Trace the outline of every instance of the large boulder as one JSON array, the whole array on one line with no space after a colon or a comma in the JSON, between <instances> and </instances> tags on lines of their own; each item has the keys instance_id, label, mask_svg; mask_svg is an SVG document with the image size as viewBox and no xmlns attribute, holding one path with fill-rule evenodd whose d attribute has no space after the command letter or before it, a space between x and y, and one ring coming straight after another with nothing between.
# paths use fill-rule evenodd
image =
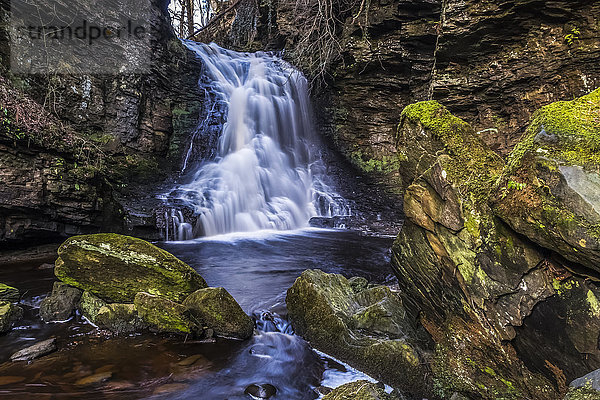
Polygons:
<instances>
[{"instance_id":1,"label":"large boulder","mask_svg":"<svg viewBox=\"0 0 600 400\"><path fill-rule=\"evenodd\" d=\"M9 331L11 329L15 322L22 318L23 314L23 309L18 306L6 301L0 301L0 333L4 333Z\"/></svg>"},{"instance_id":2,"label":"large boulder","mask_svg":"<svg viewBox=\"0 0 600 400\"><path fill-rule=\"evenodd\" d=\"M428 370L425 365L425 354L417 350L407 337L418 337L406 314L400 297L385 286L366 287L337 274L327 274L319 270L306 270L288 291L286 301L290 319L296 332L309 341L314 347L374 376L390 384L407 389L414 393L426 394Z\"/></svg>"},{"instance_id":3,"label":"large boulder","mask_svg":"<svg viewBox=\"0 0 600 400\"><path fill-rule=\"evenodd\" d=\"M518 232L497 215L498 208L490 200L498 194L497 183L510 167L486 147L472 127L452 115L437 102L422 102L407 107L402 114L397 138L405 193L404 204L407 220L393 247L392 264L397 275L408 314L427 329L436 345L431 364L436 395L445 398L457 391L470 397L519 399L523 398L556 399L566 392L566 382L586 372L600 362L596 341L600 330L598 298L600 290L584 276L574 275L548 250Z\"/></svg>"},{"instance_id":4,"label":"large boulder","mask_svg":"<svg viewBox=\"0 0 600 400\"><path fill-rule=\"evenodd\" d=\"M199 289L186 298L183 304L189 308L191 316L201 325L213 329L216 336L242 339L246 339L252 336L254 327L254 322L242 309L232 296L223 288L211 288Z\"/></svg>"},{"instance_id":5,"label":"large boulder","mask_svg":"<svg viewBox=\"0 0 600 400\"><path fill-rule=\"evenodd\" d=\"M590 269L597 274L600 270L600 88L590 94L572 101L554 103L540 109L534 116L524 136L511 154L508 166L500 178L494 194L494 212L516 231L543 247L557 253L569 261Z\"/></svg>"},{"instance_id":6,"label":"large boulder","mask_svg":"<svg viewBox=\"0 0 600 400\"><path fill-rule=\"evenodd\" d=\"M67 284L87 291L109 302L133 302L135 295L140 291L164 297L177 302L183 301L190 293L207 286L203 278L199 275L192 268L169 253L141 239L114 234L96 234L71 237L60 246L56 263L55 274L59 279Z\"/></svg>"},{"instance_id":7,"label":"large boulder","mask_svg":"<svg viewBox=\"0 0 600 400\"><path fill-rule=\"evenodd\" d=\"M78 289L61 282L54 282L52 293L40 303L40 316L44 322L57 321L64 321L71 317L82 295L82 291Z\"/></svg>"},{"instance_id":8,"label":"large boulder","mask_svg":"<svg viewBox=\"0 0 600 400\"><path fill-rule=\"evenodd\" d=\"M19 301L20 295L19 290L15 288L2 283L0 283L0 301L17 302Z\"/></svg>"},{"instance_id":9,"label":"large boulder","mask_svg":"<svg viewBox=\"0 0 600 400\"><path fill-rule=\"evenodd\" d=\"M373 383L365 380L358 380L360 381L351 382L338 387L323 397L323 400L344 400L348 399L365 400L398 400L398 397L387 393L384 390Z\"/></svg>"},{"instance_id":10,"label":"large boulder","mask_svg":"<svg viewBox=\"0 0 600 400\"><path fill-rule=\"evenodd\" d=\"M190 312L187 307L162 297L156 296L146 293L141 292L135 295L134 301L138 314L142 320L148 324L153 331L165 333L172 333L185 335L192 334L198 330L197 326L190 318Z\"/></svg>"}]
</instances>

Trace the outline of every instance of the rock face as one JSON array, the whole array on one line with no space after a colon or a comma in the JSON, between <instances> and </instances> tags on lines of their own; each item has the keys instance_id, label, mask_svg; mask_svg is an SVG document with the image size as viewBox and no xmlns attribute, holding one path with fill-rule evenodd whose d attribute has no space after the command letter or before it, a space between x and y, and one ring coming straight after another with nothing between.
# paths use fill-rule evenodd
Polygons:
<instances>
[{"instance_id":1,"label":"rock face","mask_svg":"<svg viewBox=\"0 0 600 400\"><path fill-rule=\"evenodd\" d=\"M332 355L369 374L399 387L405 388L417 394L424 394L428 391L426 383L427 369L423 367L424 354L414 347L415 342L405 339L409 336L416 340L417 335L406 314L400 297L385 286L367 287L354 285L341 275L327 274L319 270L306 270L288 291L286 301L290 319L296 332L308 340L317 349Z\"/></svg>"},{"instance_id":2,"label":"rock face","mask_svg":"<svg viewBox=\"0 0 600 400\"><path fill-rule=\"evenodd\" d=\"M44 322L57 321L63 321L70 318L82 295L82 291L61 282L55 282L51 294L40 303L40 316Z\"/></svg>"},{"instance_id":3,"label":"rock face","mask_svg":"<svg viewBox=\"0 0 600 400\"><path fill-rule=\"evenodd\" d=\"M401 163L402 181L405 186L404 209L408 219L394 244L392 261L408 314L428 331L435 343L435 351L431 361L435 393L444 399L457 392L468 397L557 399L567 392L566 383L600 366L597 338L600 333L598 298L600 290L589 278L596 279L591 262L582 267L585 251L561 249L557 237L561 236L564 242L578 244L585 230L570 219L570 230L556 226L556 215L589 211L591 206L566 184L567 178L558 175L562 165L575 165L583 171L593 171L596 151L593 141L580 140L597 121L563 111L561 115L574 124L582 124L576 130L581 136L564 134L564 139L558 139L563 131L554 129L552 111L577 109L586 103L586 112L595 113L600 105L593 94L568 104L553 104L536 114L527 133L510 157L507 165L488 148L470 125L452 115L437 102L422 102L407 107L402 113L397 140ZM581 146L586 163L569 162L563 154L569 154L573 142ZM552 146L546 142L546 132L553 132ZM554 235L556 242L541 240Z\"/></svg>"},{"instance_id":4,"label":"rock face","mask_svg":"<svg viewBox=\"0 0 600 400\"><path fill-rule=\"evenodd\" d=\"M250 317L245 313L231 295L223 288L205 288L194 292L187 297L183 303L190 310L190 314L201 324L214 330L214 334L218 336L243 339L251 337L253 333L254 323Z\"/></svg>"},{"instance_id":5,"label":"rock face","mask_svg":"<svg viewBox=\"0 0 600 400\"><path fill-rule=\"evenodd\" d=\"M23 309L20 307L9 302L4 301L0 301L0 333L4 333L9 331L12 327L15 322L22 318L23 314Z\"/></svg>"},{"instance_id":6,"label":"rock face","mask_svg":"<svg viewBox=\"0 0 600 400\"><path fill-rule=\"evenodd\" d=\"M342 400L346 399L367 400L397 400L397 397L387 393L375 384L364 380L352 382L342 385L323 397L323 400Z\"/></svg>"},{"instance_id":7,"label":"rock face","mask_svg":"<svg viewBox=\"0 0 600 400\"><path fill-rule=\"evenodd\" d=\"M59 241L71 235L107 231L129 232L151 238L159 237L153 210L157 202L137 200L139 196L153 191L171 169L179 170L179 164L188 144L190 134L200 116L205 93L198 88L201 66L195 55L188 51L174 35L166 14L166 0L152 0L147 23L151 37L146 50L151 54L150 67L147 74L84 75L13 76L5 63L10 60L9 49L3 45L0 49L0 113L0 246L16 245L31 240ZM53 104L45 109L41 104ZM3 25L0 36L5 34ZM9 16L1 15L4 21Z\"/></svg>"},{"instance_id":8,"label":"rock face","mask_svg":"<svg viewBox=\"0 0 600 400\"><path fill-rule=\"evenodd\" d=\"M169 253L140 239L114 234L98 234L72 237L63 243L58 251L59 257L56 262L55 275L64 282L70 285L90 292L105 300L115 302L133 302L136 293L145 292L181 302L188 295L196 290L207 286L205 280L190 267Z\"/></svg>"}]
</instances>

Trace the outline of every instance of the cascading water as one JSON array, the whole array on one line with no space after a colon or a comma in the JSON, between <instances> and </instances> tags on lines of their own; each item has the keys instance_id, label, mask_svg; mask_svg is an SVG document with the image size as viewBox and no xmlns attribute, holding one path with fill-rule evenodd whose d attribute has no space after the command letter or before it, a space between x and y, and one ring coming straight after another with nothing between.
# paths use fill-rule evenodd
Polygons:
<instances>
[{"instance_id":1,"label":"cascading water","mask_svg":"<svg viewBox=\"0 0 600 400\"><path fill-rule=\"evenodd\" d=\"M184 165L186 180L164 197L167 202L192 209L196 217L194 227L185 221L181 212L173 210L166 213L167 239L185 240L193 237L268 229L286 230L304 227L312 216L350 215L350 210L345 201L323 182L324 168L318 153L317 141L312 120L306 79L288 64L275 56L263 53L247 54L223 49L214 44L187 42L187 46L201 58L212 89L227 106L227 116L219 140L215 159L207 162L191 163L187 156Z\"/></svg>"}]
</instances>

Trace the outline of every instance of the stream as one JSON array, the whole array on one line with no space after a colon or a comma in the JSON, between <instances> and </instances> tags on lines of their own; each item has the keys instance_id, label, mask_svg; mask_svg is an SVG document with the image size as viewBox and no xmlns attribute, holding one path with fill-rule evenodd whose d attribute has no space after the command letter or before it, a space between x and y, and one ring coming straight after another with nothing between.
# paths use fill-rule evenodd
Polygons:
<instances>
[{"instance_id":1,"label":"stream","mask_svg":"<svg viewBox=\"0 0 600 400\"><path fill-rule=\"evenodd\" d=\"M38 306L43 296L50 291L54 278L51 269L39 269L39 263L0 267L0 281L17 286L24 292L25 317L15 329L0 338L0 397L48 399L79 398L94 399L149 398L164 399L253 399L245 390L252 384L269 384L276 388L273 400L316 399L320 396L316 390L319 386L334 387L366 376L314 350L301 338L292 334L286 320L285 293L304 269L315 268L348 276L363 276L375 283L393 283L388 256L392 238L365 237L353 231L305 229L290 232L264 231L248 234L229 234L209 238L158 244L195 268L211 286L223 286L232 294L246 312L257 318L257 331L252 339L245 341L219 339L215 342L184 341L180 339L148 334L125 336L113 336L97 329L77 316L68 322L45 324L38 317ZM59 351L29 363L6 361L14 351L50 337L57 337Z\"/></svg>"}]
</instances>

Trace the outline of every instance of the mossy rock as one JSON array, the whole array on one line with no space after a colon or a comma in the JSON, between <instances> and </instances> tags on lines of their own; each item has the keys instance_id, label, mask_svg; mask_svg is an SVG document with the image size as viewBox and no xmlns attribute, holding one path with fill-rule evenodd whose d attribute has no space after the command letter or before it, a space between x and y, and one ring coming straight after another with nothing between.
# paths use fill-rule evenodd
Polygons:
<instances>
[{"instance_id":1,"label":"mossy rock","mask_svg":"<svg viewBox=\"0 0 600 400\"><path fill-rule=\"evenodd\" d=\"M46 322L55 321L64 321L71 317L82 295L82 291L76 288L70 286L62 282L54 282L52 293L40 303L40 316L42 320Z\"/></svg>"},{"instance_id":2,"label":"mossy rock","mask_svg":"<svg viewBox=\"0 0 600 400\"><path fill-rule=\"evenodd\" d=\"M96 318L101 308L108 304L105 301L101 299L87 291L85 291L81 296L78 306L78 308L82 315L88 319L92 323L96 324Z\"/></svg>"},{"instance_id":3,"label":"mossy rock","mask_svg":"<svg viewBox=\"0 0 600 400\"><path fill-rule=\"evenodd\" d=\"M20 298L20 294L18 289L15 288L2 283L0 283L0 301L17 302L18 302Z\"/></svg>"},{"instance_id":4,"label":"mossy rock","mask_svg":"<svg viewBox=\"0 0 600 400\"><path fill-rule=\"evenodd\" d=\"M600 391L597 391L591 388L582 387L582 388L571 388L564 398L564 400L600 400Z\"/></svg>"},{"instance_id":5,"label":"mossy rock","mask_svg":"<svg viewBox=\"0 0 600 400\"><path fill-rule=\"evenodd\" d=\"M141 292L135 295L134 303L141 319L149 325L151 330L162 333L172 333L186 335L194 333L199 328L190 320L190 313L187 307L164 298Z\"/></svg>"},{"instance_id":6,"label":"mossy rock","mask_svg":"<svg viewBox=\"0 0 600 400\"><path fill-rule=\"evenodd\" d=\"M387 383L416 394L427 394L427 369L424 365L424 355L405 339L408 336L417 337L399 297L386 286L369 287L353 285L357 280L350 281L341 275L325 273L319 270L306 270L287 292L286 302L290 318L296 332L310 342L315 348L332 355L367 373Z\"/></svg>"},{"instance_id":7,"label":"mossy rock","mask_svg":"<svg viewBox=\"0 0 600 400\"><path fill-rule=\"evenodd\" d=\"M199 289L186 298L183 304L188 307L193 318L205 327L213 329L216 336L242 339L246 339L252 336L254 327L254 322L242 309L232 296L223 288L211 288Z\"/></svg>"},{"instance_id":8,"label":"mossy rock","mask_svg":"<svg viewBox=\"0 0 600 400\"><path fill-rule=\"evenodd\" d=\"M107 329L115 333L120 334L139 332L149 327L139 316L136 308L134 304L128 304L112 303L104 306L99 310L95 320L97 325L102 328Z\"/></svg>"},{"instance_id":9,"label":"mossy rock","mask_svg":"<svg viewBox=\"0 0 600 400\"><path fill-rule=\"evenodd\" d=\"M323 400L345 400L349 399L356 400L399 400L399 398L391 394L386 393L382 388L371 382L364 380L358 380L360 381L351 382L338 387L323 397Z\"/></svg>"},{"instance_id":10,"label":"mossy rock","mask_svg":"<svg viewBox=\"0 0 600 400\"><path fill-rule=\"evenodd\" d=\"M189 266L169 253L141 239L115 234L96 234L72 237L63 243L58 250L59 257L56 262L55 275L62 281L72 286L88 291L106 301L113 302L133 302L135 295L139 292L145 292L167 298L177 302L183 301L190 293L207 286L203 278Z\"/></svg>"},{"instance_id":11,"label":"mossy rock","mask_svg":"<svg viewBox=\"0 0 600 400\"><path fill-rule=\"evenodd\" d=\"M22 308L7 301L0 301L0 333L4 333L9 331L11 329L15 322L21 319L23 315L23 310Z\"/></svg>"},{"instance_id":12,"label":"mossy rock","mask_svg":"<svg viewBox=\"0 0 600 400\"><path fill-rule=\"evenodd\" d=\"M534 116L525 134L510 156L508 165L496 184L492 203L495 213L515 230L545 248L558 253L568 260L600 273L600 88L590 94L572 101L553 103L540 109Z\"/></svg>"}]
</instances>

